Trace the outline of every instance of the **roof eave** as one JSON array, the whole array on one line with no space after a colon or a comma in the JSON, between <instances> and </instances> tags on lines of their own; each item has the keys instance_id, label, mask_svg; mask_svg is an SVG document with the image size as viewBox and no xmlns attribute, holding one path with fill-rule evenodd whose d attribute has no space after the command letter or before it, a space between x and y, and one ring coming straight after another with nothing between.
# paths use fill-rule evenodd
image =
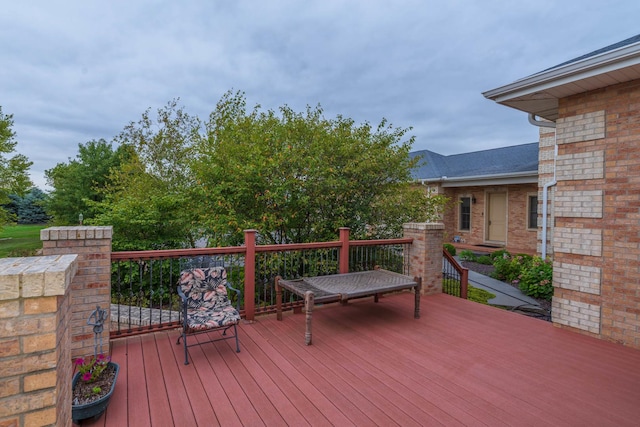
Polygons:
<instances>
[{"instance_id":1,"label":"roof eave","mask_svg":"<svg viewBox=\"0 0 640 427\"><path fill-rule=\"evenodd\" d=\"M640 65L640 43L636 43L565 65L552 68L489 91L483 92L483 96L498 103L530 113L538 114L543 108L533 106L536 102L536 97L540 98L539 103L545 103L544 109L548 110L550 106L549 102L558 99L549 93L550 89L557 88L600 75L623 69ZM609 85L603 82L603 87Z\"/></svg>"},{"instance_id":2,"label":"roof eave","mask_svg":"<svg viewBox=\"0 0 640 427\"><path fill-rule=\"evenodd\" d=\"M534 171L528 171L513 173L457 177L444 177L428 179L417 179L416 181L426 184L433 184L437 183L444 187L461 187L476 186L499 185L524 184L538 183L538 170Z\"/></svg>"}]
</instances>

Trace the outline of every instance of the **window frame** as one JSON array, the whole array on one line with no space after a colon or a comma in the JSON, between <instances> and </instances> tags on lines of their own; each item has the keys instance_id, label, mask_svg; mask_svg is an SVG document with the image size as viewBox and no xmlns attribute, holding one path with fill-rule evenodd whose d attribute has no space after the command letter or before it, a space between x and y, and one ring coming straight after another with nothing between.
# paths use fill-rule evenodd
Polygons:
<instances>
[{"instance_id":1,"label":"window frame","mask_svg":"<svg viewBox=\"0 0 640 427\"><path fill-rule=\"evenodd\" d=\"M459 205L458 220L458 231L471 231L472 217L472 196L468 195L469 196L459 196L459 201L460 201ZM468 228L463 228L464 219L462 215L468 215ZM464 206L464 199L468 199L468 213L463 212Z\"/></svg>"},{"instance_id":2,"label":"window frame","mask_svg":"<svg viewBox=\"0 0 640 427\"><path fill-rule=\"evenodd\" d=\"M538 194L536 193L527 193L526 217L526 224L527 230L533 231L538 229L538 220L539 214L538 205L539 207ZM533 215L532 207L535 206L535 226L532 226L532 213ZM533 198L535 198L535 204L531 203Z\"/></svg>"}]
</instances>

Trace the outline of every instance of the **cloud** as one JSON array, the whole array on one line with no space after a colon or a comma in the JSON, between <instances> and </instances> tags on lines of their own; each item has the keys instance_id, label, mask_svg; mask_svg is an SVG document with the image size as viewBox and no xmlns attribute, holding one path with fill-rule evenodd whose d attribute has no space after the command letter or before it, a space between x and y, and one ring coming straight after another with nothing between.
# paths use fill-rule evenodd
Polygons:
<instances>
[{"instance_id":1,"label":"cloud","mask_svg":"<svg viewBox=\"0 0 640 427\"><path fill-rule=\"evenodd\" d=\"M635 34L640 6L630 1L612 1L604 8L600 2L573 0L561 2L546 0L529 3L489 0L483 2L406 0L319 1L272 0L268 2L248 1L127 1L97 2L73 0L58 3L40 0L5 4L0 19L0 103L5 113L14 115L19 151L33 160L32 177L39 187L44 188L43 171L76 156L78 144L97 139L112 140L129 121L136 121L147 108L157 109L178 96L188 112L205 120L226 90L244 90L249 104L275 110L285 104L298 111L320 104L329 118L338 114L375 125L384 117L398 127L412 127L416 150L429 149L444 155L536 141L538 131L527 123L525 115L485 100L481 93Z\"/></svg>"}]
</instances>

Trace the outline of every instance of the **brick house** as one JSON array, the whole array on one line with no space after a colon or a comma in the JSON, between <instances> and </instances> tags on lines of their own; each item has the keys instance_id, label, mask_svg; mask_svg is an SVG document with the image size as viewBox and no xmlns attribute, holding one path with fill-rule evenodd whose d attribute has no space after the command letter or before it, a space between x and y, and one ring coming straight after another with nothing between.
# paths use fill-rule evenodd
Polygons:
<instances>
[{"instance_id":1,"label":"brick house","mask_svg":"<svg viewBox=\"0 0 640 427\"><path fill-rule=\"evenodd\" d=\"M445 241L456 243L494 248L506 248L513 253L535 253L537 240L538 200L538 142L520 145L446 156L427 150L412 152L411 157L421 156L421 163L413 172L414 179L426 187L428 191L447 196L452 202L443 213L443 222L445 226Z\"/></svg>"},{"instance_id":2,"label":"brick house","mask_svg":"<svg viewBox=\"0 0 640 427\"><path fill-rule=\"evenodd\" d=\"M484 93L485 97L501 104L529 113L529 121L540 127L539 195L541 216L538 237L539 252L543 255L552 255L554 264L554 293L552 317L554 324L640 349L640 41L640 35L633 37Z\"/></svg>"}]
</instances>

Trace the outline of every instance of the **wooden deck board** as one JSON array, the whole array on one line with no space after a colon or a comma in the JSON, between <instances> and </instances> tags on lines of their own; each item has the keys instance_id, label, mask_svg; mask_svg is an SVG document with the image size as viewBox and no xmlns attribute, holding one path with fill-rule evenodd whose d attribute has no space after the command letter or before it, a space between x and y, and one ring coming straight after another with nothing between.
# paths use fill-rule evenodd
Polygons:
<instances>
[{"instance_id":1,"label":"wooden deck board","mask_svg":"<svg viewBox=\"0 0 640 427\"><path fill-rule=\"evenodd\" d=\"M640 411L640 351L553 327L550 323L444 295L424 297L421 302L421 319L413 319L413 296L405 293L382 298L377 305L368 299L319 307L314 312L314 346L304 346L304 315L287 313L280 323L271 314L240 326L241 353L235 353L235 343L227 341L190 347L190 365L183 365L183 347L175 345L177 330L112 341L112 358L122 366L116 392L106 414L88 426L201 425L468 425L569 426L573 425L636 426Z\"/></svg>"}]
</instances>

